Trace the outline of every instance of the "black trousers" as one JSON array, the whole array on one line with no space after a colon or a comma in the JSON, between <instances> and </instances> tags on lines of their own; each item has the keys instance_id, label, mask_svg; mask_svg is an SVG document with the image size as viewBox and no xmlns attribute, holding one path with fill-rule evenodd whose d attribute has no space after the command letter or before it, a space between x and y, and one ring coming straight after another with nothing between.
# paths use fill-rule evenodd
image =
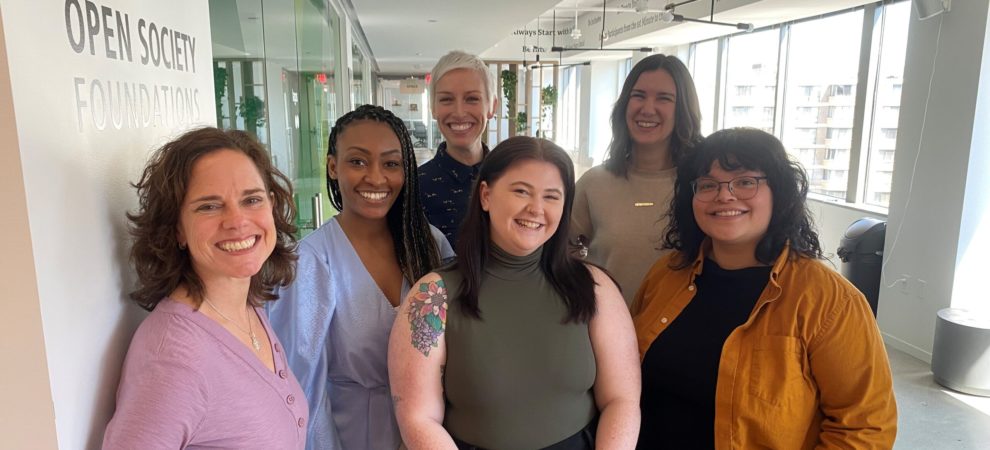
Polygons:
<instances>
[{"instance_id":1,"label":"black trousers","mask_svg":"<svg viewBox=\"0 0 990 450\"><path fill-rule=\"evenodd\" d=\"M540 450L594 450L595 446L595 437L598 420L596 418L587 425L576 433L565 439ZM453 439L459 450L489 450L462 441L452 436Z\"/></svg>"}]
</instances>

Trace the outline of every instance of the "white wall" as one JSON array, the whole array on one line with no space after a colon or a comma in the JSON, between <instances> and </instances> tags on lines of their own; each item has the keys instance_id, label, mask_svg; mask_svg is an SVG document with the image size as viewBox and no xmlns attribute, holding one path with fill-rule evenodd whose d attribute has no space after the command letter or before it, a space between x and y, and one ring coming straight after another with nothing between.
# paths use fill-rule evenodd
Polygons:
<instances>
[{"instance_id":1,"label":"white wall","mask_svg":"<svg viewBox=\"0 0 990 450\"><path fill-rule=\"evenodd\" d=\"M98 448L112 408L121 362L133 330L143 314L125 298L134 281L127 261L128 243L124 214L135 206L134 192L128 183L136 179L151 149L182 129L214 120L209 18L206 1L186 0L154 3L107 0L96 5L127 15L128 21L118 30L115 13L108 22L115 35L107 40L104 27L92 40L77 37L85 28L85 1L4 0L0 5L7 56L0 91L9 90L12 95L0 98L14 114L16 132L9 130L10 121L3 120L3 183L16 183L18 188L3 191L14 204L5 207L0 233L5 239L3 273L9 304L17 303L12 323L0 330L0 341L24 346L20 355L7 363L3 384L35 399L12 403L4 396L5 407L18 415L2 422L4 447L11 444L7 437L37 432L27 444L9 448L52 448L56 438L60 449ZM146 20L143 31L148 34L151 22L196 38L195 54L188 48L185 54L192 57L178 70L139 61L144 48L139 37L140 19ZM148 103L136 105L137 116L123 115L118 86L148 91ZM131 58L120 59L120 35L130 29ZM40 330L44 332L44 351L36 349ZM40 381L51 389L46 396L38 392ZM7 254L7 238L18 241ZM183 91L182 108L173 93ZM73 41L85 45L80 51L73 50ZM157 110L151 92L159 93Z\"/></svg>"},{"instance_id":2,"label":"white wall","mask_svg":"<svg viewBox=\"0 0 990 450\"><path fill-rule=\"evenodd\" d=\"M578 178L585 171L593 166L591 140L591 115L593 111L591 106L592 92L592 69L590 65L588 66L579 66L580 72L580 77L579 102L580 107L579 112L578 161L575 161Z\"/></svg>"},{"instance_id":3,"label":"white wall","mask_svg":"<svg viewBox=\"0 0 990 450\"><path fill-rule=\"evenodd\" d=\"M887 215L860 210L841 204L811 199L808 203L808 207L814 217L815 224L818 229L820 242L826 255L833 263L836 269L841 266L841 262L835 254L845 231L852 222L865 217L887 220Z\"/></svg>"},{"instance_id":4,"label":"white wall","mask_svg":"<svg viewBox=\"0 0 990 450\"><path fill-rule=\"evenodd\" d=\"M952 303L956 270L975 267L961 250L974 237L986 208L986 155L986 134L988 95L979 91L985 60L989 0L953 2L951 12L923 22L913 13L909 30L905 70L885 253L886 258L885 279L890 281L908 275L907 294L898 287L881 286L879 322L888 344L930 361L936 312ZM967 177L971 170L984 181ZM978 273L985 279L985 263ZM990 74L983 72L983 87ZM968 193L978 197L964 201ZM931 95L928 101L928 87L931 80ZM979 164L970 168L971 158Z\"/></svg>"},{"instance_id":5,"label":"white wall","mask_svg":"<svg viewBox=\"0 0 990 450\"><path fill-rule=\"evenodd\" d=\"M7 299L4 308L6 320L0 335L0 357L5 363L5 369L0 374L0 397L6 407L0 408L0 433L6 447L17 448L56 449L55 418L50 387L39 300L33 258L27 208L16 129L4 37L3 15L0 11L0 191L5 195L4 213L0 215L0 285L4 286Z\"/></svg>"},{"instance_id":6,"label":"white wall","mask_svg":"<svg viewBox=\"0 0 990 450\"><path fill-rule=\"evenodd\" d=\"M976 105L973 122L974 126L971 140L961 227L957 250L957 265L953 284L952 307L977 311L983 318L990 318L990 304L986 297L986 277L987 257L990 253L990 175L990 107L990 33L985 33L983 40L982 66L976 92Z\"/></svg>"}]
</instances>

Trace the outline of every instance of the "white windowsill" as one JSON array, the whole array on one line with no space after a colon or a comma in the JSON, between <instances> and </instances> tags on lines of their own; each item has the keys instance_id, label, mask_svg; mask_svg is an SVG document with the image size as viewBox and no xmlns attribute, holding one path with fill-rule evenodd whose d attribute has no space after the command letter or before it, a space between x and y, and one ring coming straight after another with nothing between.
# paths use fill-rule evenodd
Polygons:
<instances>
[{"instance_id":1,"label":"white windowsill","mask_svg":"<svg viewBox=\"0 0 990 450\"><path fill-rule=\"evenodd\" d=\"M881 216L885 219L887 218L889 212L888 208L862 203L850 203L843 200L814 193L808 193L808 199L813 201L856 211L865 212Z\"/></svg>"}]
</instances>

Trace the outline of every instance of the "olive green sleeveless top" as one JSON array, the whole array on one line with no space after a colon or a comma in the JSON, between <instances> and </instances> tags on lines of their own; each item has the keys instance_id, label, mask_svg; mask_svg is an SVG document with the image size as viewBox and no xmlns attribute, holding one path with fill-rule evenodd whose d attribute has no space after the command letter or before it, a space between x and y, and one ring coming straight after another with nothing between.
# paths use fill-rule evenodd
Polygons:
<instances>
[{"instance_id":1,"label":"olive green sleeveless top","mask_svg":"<svg viewBox=\"0 0 990 450\"><path fill-rule=\"evenodd\" d=\"M445 340L447 354L444 381L446 404L444 427L457 439L475 446L491 449L537 449L549 446L578 432L597 415L592 389L596 376L596 367L587 324L563 323L567 310L563 301L543 275L539 265L542 249L524 257L512 256L493 246L482 277L479 301L482 320L463 315L457 297L462 281L461 275L449 267L438 271L448 289L449 305Z\"/></svg>"}]
</instances>

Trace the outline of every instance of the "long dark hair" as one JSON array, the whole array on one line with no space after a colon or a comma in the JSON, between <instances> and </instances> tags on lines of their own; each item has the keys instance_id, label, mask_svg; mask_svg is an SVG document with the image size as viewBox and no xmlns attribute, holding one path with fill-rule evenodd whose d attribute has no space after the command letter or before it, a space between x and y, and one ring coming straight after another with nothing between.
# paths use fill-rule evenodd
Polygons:
<instances>
[{"instance_id":1,"label":"long dark hair","mask_svg":"<svg viewBox=\"0 0 990 450\"><path fill-rule=\"evenodd\" d=\"M258 273L251 277L248 299L253 305L278 298L273 291L276 286L285 286L293 280L295 273L295 209L290 181L274 167L266 150L254 137L242 131L206 127L192 130L165 144L152 154L138 182L132 184L137 190L139 205L138 212L125 214L129 221L129 231L133 239L130 258L136 270L140 286L130 294L131 299L146 310L153 310L162 299L176 289L180 284L184 284L190 297L197 305L201 303L205 289L202 280L195 271L188 250L180 248L176 231L180 218L182 206L195 164L201 157L222 149L237 150L251 158L271 196L276 236L275 248Z\"/></svg>"},{"instance_id":2,"label":"long dark hair","mask_svg":"<svg viewBox=\"0 0 990 450\"><path fill-rule=\"evenodd\" d=\"M566 152L549 140L522 136L507 139L494 148L482 162L457 243L457 269L464 279L457 297L465 314L481 320L478 297L483 269L491 251L490 233L491 221L489 215L481 207L479 188L481 181L491 185L515 164L524 160L533 160L547 162L559 169L565 192L562 215L557 230L543 246L540 267L545 277L564 301L568 311L565 322L587 323L596 313L595 284L592 274L583 261L573 258L568 252L569 219L575 195L575 176L572 162Z\"/></svg>"},{"instance_id":3,"label":"long dark hair","mask_svg":"<svg viewBox=\"0 0 990 450\"><path fill-rule=\"evenodd\" d=\"M682 258L673 260L673 268L682 269L691 265L697 257L706 236L694 218L692 181L709 173L712 163L716 160L725 171L744 170L762 171L767 177L767 183L772 192L773 202L772 214L768 229L757 245L754 256L762 264L772 264L789 242L792 255L818 259L824 258L820 243L807 205L808 179L801 165L789 158L783 145L776 137L761 130L750 128L733 128L719 131L709 136L686 157L678 167L674 195L669 214L670 220L664 236L664 246L679 251Z\"/></svg>"},{"instance_id":4,"label":"long dark hair","mask_svg":"<svg viewBox=\"0 0 990 450\"><path fill-rule=\"evenodd\" d=\"M607 170L615 175L626 177L628 170L628 161L632 148L632 142L626 120L626 114L632 90L639 78L643 73L662 69L671 75L676 85L675 124L670 143L671 158L676 166L686 150L701 140L701 116L697 93L693 80L687 68L680 59L671 55L655 54L642 59L632 68L625 80L621 91L610 116L612 135L604 165Z\"/></svg>"},{"instance_id":5,"label":"long dark hair","mask_svg":"<svg viewBox=\"0 0 990 450\"><path fill-rule=\"evenodd\" d=\"M410 284L431 271L440 264L440 254L421 204L418 184L417 167L413 146L408 131L402 121L389 111L379 106L363 105L337 119L329 137L328 150L328 158L335 158L337 154L337 138L348 126L356 121L369 120L383 123L389 126L400 141L404 178L404 182L398 198L385 216L393 241L398 263L404 277ZM331 204L339 211L343 211L344 207L338 181L332 178L327 167L327 187L331 200Z\"/></svg>"}]
</instances>

